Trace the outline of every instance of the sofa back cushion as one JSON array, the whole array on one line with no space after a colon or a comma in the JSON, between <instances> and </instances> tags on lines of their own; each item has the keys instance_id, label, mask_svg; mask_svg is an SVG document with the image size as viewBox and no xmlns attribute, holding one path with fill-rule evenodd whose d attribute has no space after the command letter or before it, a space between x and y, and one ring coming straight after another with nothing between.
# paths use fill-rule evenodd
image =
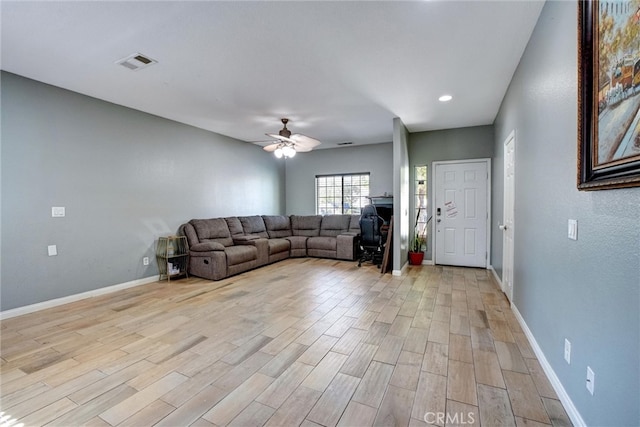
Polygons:
<instances>
[{"instance_id":1,"label":"sofa back cushion","mask_svg":"<svg viewBox=\"0 0 640 427\"><path fill-rule=\"evenodd\" d=\"M292 232L294 236L303 236L312 237L320 235L320 227L322 219L322 215L315 215L303 216L291 215L290 219L291 223Z\"/></svg>"},{"instance_id":2,"label":"sofa back cushion","mask_svg":"<svg viewBox=\"0 0 640 427\"><path fill-rule=\"evenodd\" d=\"M329 237L334 237L338 235L348 231L351 218L350 215L325 215L322 219L320 231L320 236Z\"/></svg>"},{"instance_id":3,"label":"sofa back cushion","mask_svg":"<svg viewBox=\"0 0 640 427\"><path fill-rule=\"evenodd\" d=\"M241 223L243 228L244 234L258 235L259 237L268 238L269 236L266 230L265 224L261 216L256 215L254 216L248 216L238 217Z\"/></svg>"},{"instance_id":4,"label":"sofa back cushion","mask_svg":"<svg viewBox=\"0 0 640 427\"><path fill-rule=\"evenodd\" d=\"M188 222L194 227L200 242L216 242L225 246L225 247L233 245L233 241L226 221L222 218L216 218L212 219L194 219Z\"/></svg>"},{"instance_id":5,"label":"sofa back cushion","mask_svg":"<svg viewBox=\"0 0 640 427\"><path fill-rule=\"evenodd\" d=\"M228 217L224 218L227 223L231 236L233 237L241 235L244 235L244 231L241 223L238 217Z\"/></svg>"},{"instance_id":6,"label":"sofa back cushion","mask_svg":"<svg viewBox=\"0 0 640 427\"><path fill-rule=\"evenodd\" d=\"M350 223L348 232L360 234L360 227L359 223L360 215L351 215Z\"/></svg>"},{"instance_id":7,"label":"sofa back cushion","mask_svg":"<svg viewBox=\"0 0 640 427\"><path fill-rule=\"evenodd\" d=\"M292 236L290 221L289 217L280 215L276 216L271 216L265 215L261 218L263 218L269 238L282 238Z\"/></svg>"}]
</instances>

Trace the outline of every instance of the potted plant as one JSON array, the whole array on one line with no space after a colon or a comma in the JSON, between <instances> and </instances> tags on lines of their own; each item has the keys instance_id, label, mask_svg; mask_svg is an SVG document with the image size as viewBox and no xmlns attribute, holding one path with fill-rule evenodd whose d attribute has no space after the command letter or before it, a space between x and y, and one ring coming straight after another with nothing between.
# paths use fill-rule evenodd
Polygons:
<instances>
[{"instance_id":1,"label":"potted plant","mask_svg":"<svg viewBox=\"0 0 640 427\"><path fill-rule=\"evenodd\" d=\"M417 213L415 225L414 230L414 235L413 244L408 254L409 256L409 263L412 265L421 265L424 258L424 254L423 249L426 243L426 239L425 235L418 230L418 221L420 216L421 208L419 208Z\"/></svg>"}]
</instances>

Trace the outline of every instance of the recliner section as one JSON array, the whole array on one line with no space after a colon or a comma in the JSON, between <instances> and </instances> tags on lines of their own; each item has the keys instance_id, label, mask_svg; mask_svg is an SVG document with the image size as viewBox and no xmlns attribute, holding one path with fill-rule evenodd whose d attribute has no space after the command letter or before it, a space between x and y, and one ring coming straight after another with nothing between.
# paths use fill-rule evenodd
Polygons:
<instances>
[{"instance_id":1,"label":"recliner section","mask_svg":"<svg viewBox=\"0 0 640 427\"><path fill-rule=\"evenodd\" d=\"M189 246L189 274L195 276L213 280L218 280L291 257L304 257L308 256L347 260L356 260L357 238L360 231L358 221L360 215L314 215L308 216L256 215L249 216L203 219L193 219L180 227L180 233L186 236Z\"/></svg>"}]
</instances>

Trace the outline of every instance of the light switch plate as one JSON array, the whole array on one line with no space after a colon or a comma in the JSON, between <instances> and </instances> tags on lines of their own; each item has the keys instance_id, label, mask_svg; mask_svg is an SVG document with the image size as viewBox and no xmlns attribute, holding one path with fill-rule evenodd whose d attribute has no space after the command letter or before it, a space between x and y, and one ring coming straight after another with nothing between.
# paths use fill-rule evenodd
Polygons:
<instances>
[{"instance_id":1,"label":"light switch plate","mask_svg":"<svg viewBox=\"0 0 640 427\"><path fill-rule=\"evenodd\" d=\"M52 207L51 209L51 213L52 217L65 217L65 207Z\"/></svg>"},{"instance_id":2,"label":"light switch plate","mask_svg":"<svg viewBox=\"0 0 640 427\"><path fill-rule=\"evenodd\" d=\"M57 246L55 245L49 245L48 248L48 256L56 256L57 254Z\"/></svg>"},{"instance_id":3,"label":"light switch plate","mask_svg":"<svg viewBox=\"0 0 640 427\"><path fill-rule=\"evenodd\" d=\"M577 240L578 225L577 220L573 219L569 219L568 222L568 238L572 240Z\"/></svg>"},{"instance_id":4,"label":"light switch plate","mask_svg":"<svg viewBox=\"0 0 640 427\"><path fill-rule=\"evenodd\" d=\"M588 366L587 369L587 376L586 387L587 389L590 393L592 395L594 394L595 380L595 375L592 369Z\"/></svg>"}]
</instances>

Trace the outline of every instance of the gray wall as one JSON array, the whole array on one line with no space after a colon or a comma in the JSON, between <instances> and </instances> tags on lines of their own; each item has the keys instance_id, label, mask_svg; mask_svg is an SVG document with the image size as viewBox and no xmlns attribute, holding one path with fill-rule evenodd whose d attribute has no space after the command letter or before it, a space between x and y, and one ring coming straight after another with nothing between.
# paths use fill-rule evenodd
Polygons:
<instances>
[{"instance_id":1,"label":"gray wall","mask_svg":"<svg viewBox=\"0 0 640 427\"><path fill-rule=\"evenodd\" d=\"M2 182L2 258L1 309L5 310L156 275L155 244L159 236L175 234L180 224L192 218L237 215L284 213L284 167L259 147L6 73L2 73L2 145L1 150ZM66 206L66 218L51 218L51 206ZM58 256L47 257L47 245L57 244ZM151 257L151 265L143 268L142 259L145 255Z\"/></svg>"},{"instance_id":2,"label":"gray wall","mask_svg":"<svg viewBox=\"0 0 640 427\"><path fill-rule=\"evenodd\" d=\"M432 170L432 162L483 158L491 158L493 154L494 134L493 126L478 126L473 127L413 133L409 134L409 151L411 183L411 199L410 208L412 213L410 217L412 234L415 221L415 201L413 196L415 192L414 185L415 177L413 172L415 166L427 165L428 180L427 185L428 199L429 203L432 198L432 184L431 180ZM433 260L432 243L433 229L431 228L428 233L427 246L425 253L425 260ZM431 215L431 204L428 208ZM430 227L434 225L432 220Z\"/></svg>"},{"instance_id":3,"label":"gray wall","mask_svg":"<svg viewBox=\"0 0 640 427\"><path fill-rule=\"evenodd\" d=\"M394 118L393 127L394 194L399 195L394 198L393 239L393 273L397 275L401 273L402 267L407 263L409 246L408 244L409 236L409 164L408 143L409 133L400 118Z\"/></svg>"},{"instance_id":4,"label":"gray wall","mask_svg":"<svg viewBox=\"0 0 640 427\"><path fill-rule=\"evenodd\" d=\"M315 176L321 174L332 174L370 172L370 195L381 195L393 192L393 152L391 143L382 143L363 146L347 147L332 149L322 149L296 155L294 159L286 161L286 213L304 215L315 214L316 203L315 196Z\"/></svg>"},{"instance_id":5,"label":"gray wall","mask_svg":"<svg viewBox=\"0 0 640 427\"><path fill-rule=\"evenodd\" d=\"M495 123L495 150L493 184L493 236L501 236L496 226L502 217L503 183L502 169L504 140L514 128L516 133L515 253L514 302L571 399L588 425L639 426L640 420L640 188L587 192L576 191L577 111L577 2L554 2L546 2L538 23L509 88ZM502 240L493 240L492 260L500 273L502 263ZM579 221L578 241L567 239L567 221L570 217ZM590 395L585 387L587 365L595 371L595 395ZM570 366L563 359L563 344L566 337L573 343Z\"/></svg>"}]
</instances>

